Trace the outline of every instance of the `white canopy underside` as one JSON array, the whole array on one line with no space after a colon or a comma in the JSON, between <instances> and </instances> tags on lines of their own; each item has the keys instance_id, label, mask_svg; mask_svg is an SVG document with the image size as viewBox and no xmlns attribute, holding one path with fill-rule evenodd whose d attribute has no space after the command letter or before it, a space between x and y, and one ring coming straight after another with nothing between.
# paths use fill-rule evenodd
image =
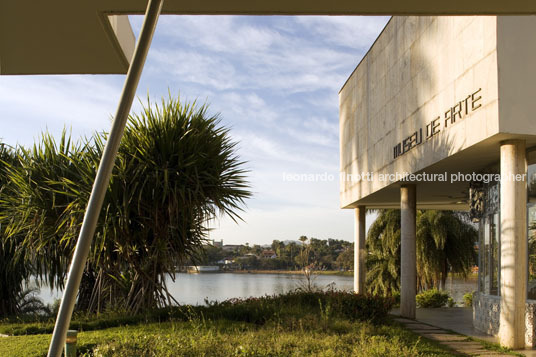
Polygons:
<instances>
[{"instance_id":1,"label":"white canopy underside","mask_svg":"<svg viewBox=\"0 0 536 357\"><path fill-rule=\"evenodd\" d=\"M147 0L99 0L83 1L61 0L49 1L3 0L0 4L0 74L115 74L126 73L133 52L135 41L127 16L115 15L143 14ZM162 14L233 14L256 15L394 15L417 14L421 15L456 14L464 15L477 14L536 14L536 1L513 1L487 0L436 2L425 0L379 0L375 1L347 0L324 1L292 0L253 1L249 0L198 0L194 1L176 0L166 0Z\"/></svg>"}]
</instances>

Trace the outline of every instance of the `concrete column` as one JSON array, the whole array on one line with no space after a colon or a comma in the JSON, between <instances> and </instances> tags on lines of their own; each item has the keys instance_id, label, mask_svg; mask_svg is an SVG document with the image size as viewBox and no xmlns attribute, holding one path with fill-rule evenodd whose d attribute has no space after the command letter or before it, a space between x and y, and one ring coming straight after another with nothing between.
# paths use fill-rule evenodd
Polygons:
<instances>
[{"instance_id":1,"label":"concrete column","mask_svg":"<svg viewBox=\"0 0 536 357\"><path fill-rule=\"evenodd\" d=\"M499 338L502 345L512 348L523 348L525 339L525 309L527 289L527 239L526 210L527 194L525 144L525 140L511 140L501 143L500 154L500 170L501 174L500 199L500 225L501 256L500 319Z\"/></svg>"},{"instance_id":2,"label":"concrete column","mask_svg":"<svg viewBox=\"0 0 536 357\"><path fill-rule=\"evenodd\" d=\"M355 234L354 257L354 291L361 294L365 293L366 269L365 261L367 252L366 249L366 211L365 206L358 206L355 210Z\"/></svg>"},{"instance_id":3,"label":"concrete column","mask_svg":"<svg viewBox=\"0 0 536 357\"><path fill-rule=\"evenodd\" d=\"M411 184L401 186L401 281L400 312L401 316L414 319L416 307L416 214L416 186Z\"/></svg>"}]
</instances>

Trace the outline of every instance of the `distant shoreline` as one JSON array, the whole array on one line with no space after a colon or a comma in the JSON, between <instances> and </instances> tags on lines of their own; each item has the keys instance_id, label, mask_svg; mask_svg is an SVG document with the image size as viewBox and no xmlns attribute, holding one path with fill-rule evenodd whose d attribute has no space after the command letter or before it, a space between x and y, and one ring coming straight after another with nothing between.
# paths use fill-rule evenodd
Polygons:
<instances>
[{"instance_id":1,"label":"distant shoreline","mask_svg":"<svg viewBox=\"0 0 536 357\"><path fill-rule=\"evenodd\" d=\"M303 275L303 272L298 270L231 270L229 271L219 271L222 273L250 274L276 274L297 275ZM312 275L329 275L346 276L350 277L354 275L352 271L314 271Z\"/></svg>"}]
</instances>

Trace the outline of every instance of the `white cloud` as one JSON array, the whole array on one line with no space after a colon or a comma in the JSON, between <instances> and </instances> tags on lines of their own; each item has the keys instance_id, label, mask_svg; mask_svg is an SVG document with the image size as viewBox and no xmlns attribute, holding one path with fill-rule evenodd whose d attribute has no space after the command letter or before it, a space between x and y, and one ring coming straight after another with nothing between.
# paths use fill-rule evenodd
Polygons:
<instances>
[{"instance_id":1,"label":"white cloud","mask_svg":"<svg viewBox=\"0 0 536 357\"><path fill-rule=\"evenodd\" d=\"M271 124L278 119L279 115L275 109L270 107L263 98L261 98L257 93L251 92L243 94L234 91L232 92L223 92L216 101L221 108L222 113L227 117L233 116L241 120L256 121L258 125L262 126Z\"/></svg>"},{"instance_id":2,"label":"white cloud","mask_svg":"<svg viewBox=\"0 0 536 357\"><path fill-rule=\"evenodd\" d=\"M159 34L169 38L174 42L187 42L190 46L198 48L209 48L215 52L221 52L239 55L245 51L251 52L260 51L265 51L274 44L285 40L278 32L272 28L261 26L243 21L246 17L228 16L164 16L159 23Z\"/></svg>"},{"instance_id":3,"label":"white cloud","mask_svg":"<svg viewBox=\"0 0 536 357\"><path fill-rule=\"evenodd\" d=\"M14 145L18 143L29 145L38 137L40 132L48 130L57 135L64 127L72 128L74 136L90 135L96 130L109 130L111 117L114 113L120 93L117 78L107 77L69 76L46 76L32 77L26 76L16 77L9 76L0 78L0 116L3 126L3 139L9 144Z\"/></svg>"},{"instance_id":4,"label":"white cloud","mask_svg":"<svg viewBox=\"0 0 536 357\"><path fill-rule=\"evenodd\" d=\"M298 23L302 24L324 41L340 46L349 47L361 50L367 50L372 44L379 34L379 29L383 29L390 17L354 16L306 16L297 18Z\"/></svg>"},{"instance_id":5,"label":"white cloud","mask_svg":"<svg viewBox=\"0 0 536 357\"><path fill-rule=\"evenodd\" d=\"M353 237L353 212L349 210L341 210L336 207L329 210L322 208L303 206L297 209L293 208L280 207L275 210L249 209L246 222L235 223L229 219L224 219L213 223L214 228L209 237L216 240L224 239L224 244L243 243L248 242L252 244L265 244L270 243L275 239L281 240L296 239L302 235L324 239L331 238L351 241Z\"/></svg>"},{"instance_id":6,"label":"white cloud","mask_svg":"<svg viewBox=\"0 0 536 357\"><path fill-rule=\"evenodd\" d=\"M288 18L294 23L294 33L282 32L272 25L281 22L277 18L268 25L262 21L254 22L251 17L235 16L168 16L161 19L158 34L167 40L153 43L150 59L153 63L151 68L173 73L176 78L211 86L217 89L229 89L266 88L283 90L293 93L307 92L323 89L337 91L348 74L340 70L356 64L356 52L349 47L345 50L335 49L323 43L321 37L310 35L301 38L296 36L297 29L301 26L312 33L316 32L310 29L311 19L307 17ZM329 17L312 18L316 25L311 27L324 28L317 23L329 26L334 22Z\"/></svg>"}]
</instances>

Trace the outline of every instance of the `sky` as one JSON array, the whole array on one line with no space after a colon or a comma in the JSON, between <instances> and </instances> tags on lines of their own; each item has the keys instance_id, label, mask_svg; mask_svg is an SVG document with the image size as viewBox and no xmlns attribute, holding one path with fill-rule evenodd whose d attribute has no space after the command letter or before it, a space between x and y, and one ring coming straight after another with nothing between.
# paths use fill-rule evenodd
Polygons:
<instances>
[{"instance_id":1,"label":"sky","mask_svg":"<svg viewBox=\"0 0 536 357\"><path fill-rule=\"evenodd\" d=\"M238 144L238 155L246 162L253 195L241 215L244 221L237 224L224 216L213 223L210 238L229 244L267 244L275 240L294 240L303 235L316 238L353 240L354 223L352 210L341 210L339 203L339 149L338 92L388 21L389 17L289 16L161 16L138 88L132 112L138 112L148 96L153 102L169 95L180 96L182 100L208 104L210 113L219 113L222 125L231 128L230 135ZM57 137L65 127L76 137L89 136L96 131L108 131L118 102L125 75L65 75L61 76L0 76L0 140L10 145L32 145L46 129ZM138 34L142 24L143 16L131 16L133 31ZM372 217L367 217L368 226Z\"/></svg>"}]
</instances>

